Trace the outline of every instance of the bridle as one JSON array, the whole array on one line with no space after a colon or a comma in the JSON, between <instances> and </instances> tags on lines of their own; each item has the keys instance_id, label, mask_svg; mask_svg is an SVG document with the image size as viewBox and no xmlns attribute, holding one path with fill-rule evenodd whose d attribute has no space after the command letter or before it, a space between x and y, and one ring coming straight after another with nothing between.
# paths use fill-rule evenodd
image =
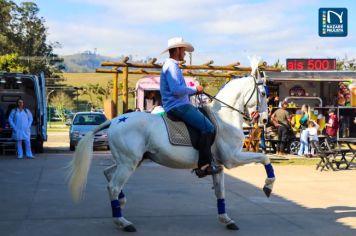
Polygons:
<instances>
[{"instance_id":1,"label":"bridle","mask_svg":"<svg viewBox=\"0 0 356 236\"><path fill-rule=\"evenodd\" d=\"M253 96L256 91L257 101L256 109L258 112L259 106L259 96L266 96L260 93L258 86L263 85L265 84L262 82L258 82L257 83L256 78L254 75L250 75L253 77L254 81L254 88L247 101L244 105L244 111L242 111L228 104L227 104L219 99L216 98L216 96L213 96L205 92L202 93L204 94L212 100L215 100L229 108L237 112L243 116L243 119L250 122L252 120L246 112L247 108L247 104L249 103ZM224 85L225 86L227 83ZM221 87L220 90L222 89Z\"/></svg>"},{"instance_id":2,"label":"bridle","mask_svg":"<svg viewBox=\"0 0 356 236\"><path fill-rule=\"evenodd\" d=\"M256 93L257 104L256 105L256 109L258 112L260 103L259 97L261 96L265 96L265 94L259 90L258 86L263 85L265 84L262 82L258 82L257 83L256 78L254 75L250 75L254 78L254 88L246 103L244 105L244 109L248 108L247 107L248 102L249 103L252 98L254 93L256 92L254 91L258 91Z\"/></svg>"}]
</instances>

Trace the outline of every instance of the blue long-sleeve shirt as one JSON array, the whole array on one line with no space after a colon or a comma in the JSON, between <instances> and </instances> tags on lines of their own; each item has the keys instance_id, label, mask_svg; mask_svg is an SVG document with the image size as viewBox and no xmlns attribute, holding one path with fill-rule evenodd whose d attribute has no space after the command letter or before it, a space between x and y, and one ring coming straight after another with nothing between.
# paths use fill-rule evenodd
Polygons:
<instances>
[{"instance_id":1,"label":"blue long-sleeve shirt","mask_svg":"<svg viewBox=\"0 0 356 236\"><path fill-rule=\"evenodd\" d=\"M190 104L189 96L194 94L197 92L196 88L189 88L186 84L184 78L176 60L169 58L167 58L163 66L160 76L160 91L164 110L167 112L173 108L181 106L186 104Z\"/></svg>"}]
</instances>

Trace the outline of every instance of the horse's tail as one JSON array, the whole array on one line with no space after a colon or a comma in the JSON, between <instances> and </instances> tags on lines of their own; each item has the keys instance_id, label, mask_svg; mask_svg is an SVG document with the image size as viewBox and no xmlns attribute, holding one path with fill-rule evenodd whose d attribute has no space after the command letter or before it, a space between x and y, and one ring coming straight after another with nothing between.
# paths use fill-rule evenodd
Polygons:
<instances>
[{"instance_id":1,"label":"horse's tail","mask_svg":"<svg viewBox=\"0 0 356 236\"><path fill-rule=\"evenodd\" d=\"M73 158L69 164L68 168L69 186L72 197L77 203L81 197L82 193L85 188L89 169L91 162L93 154L93 141L95 133L107 128L110 126L111 122L112 121L108 120L94 129L94 130L90 131L81 139L76 148Z\"/></svg>"}]
</instances>

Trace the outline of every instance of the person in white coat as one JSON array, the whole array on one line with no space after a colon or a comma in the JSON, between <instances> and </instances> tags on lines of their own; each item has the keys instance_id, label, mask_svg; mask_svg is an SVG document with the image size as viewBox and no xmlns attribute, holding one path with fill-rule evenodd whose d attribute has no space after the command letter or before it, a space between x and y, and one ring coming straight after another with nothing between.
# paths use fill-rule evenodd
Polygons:
<instances>
[{"instance_id":1,"label":"person in white coat","mask_svg":"<svg viewBox=\"0 0 356 236\"><path fill-rule=\"evenodd\" d=\"M27 159L28 158L34 158L31 149L30 136L31 138L31 127L33 120L32 114L29 109L25 108L24 106L24 102L22 99L18 99L17 102L17 108L13 109L10 114L9 117L9 124L13 131L12 134L12 138L16 140L17 144L17 158L19 159L23 158L22 140L25 144L25 150Z\"/></svg>"}]
</instances>

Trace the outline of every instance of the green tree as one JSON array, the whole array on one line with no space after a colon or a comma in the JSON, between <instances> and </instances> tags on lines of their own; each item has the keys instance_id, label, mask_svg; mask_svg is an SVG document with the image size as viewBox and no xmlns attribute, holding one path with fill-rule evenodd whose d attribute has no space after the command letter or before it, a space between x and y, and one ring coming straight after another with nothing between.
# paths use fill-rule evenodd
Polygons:
<instances>
[{"instance_id":1,"label":"green tree","mask_svg":"<svg viewBox=\"0 0 356 236\"><path fill-rule=\"evenodd\" d=\"M18 55L16 62L29 73L36 74L40 72L44 72L46 77L57 78L56 80L52 80L52 84L58 81L62 81L61 76L57 74L60 73L63 68L57 63L61 61L57 55L53 53L53 48L59 45L57 42L51 43L47 41L47 31L44 18L38 16L39 8L34 2L24 2L18 5L12 1L0 0L0 55L10 54L14 53Z\"/></svg>"},{"instance_id":2,"label":"green tree","mask_svg":"<svg viewBox=\"0 0 356 236\"><path fill-rule=\"evenodd\" d=\"M276 62L272 64L272 68L273 67L277 69L280 69L281 71L285 70L285 66L281 63L279 59L278 58Z\"/></svg>"},{"instance_id":3,"label":"green tree","mask_svg":"<svg viewBox=\"0 0 356 236\"><path fill-rule=\"evenodd\" d=\"M14 72L23 71L27 69L27 68L20 64L19 63L18 55L15 53L10 54L0 55L0 71Z\"/></svg>"},{"instance_id":4,"label":"green tree","mask_svg":"<svg viewBox=\"0 0 356 236\"><path fill-rule=\"evenodd\" d=\"M108 99L110 99L112 95L113 87L113 81L111 80L109 81L108 82L104 88L105 91L104 96L105 100ZM121 85L122 87L122 83L120 83L119 86Z\"/></svg>"},{"instance_id":5,"label":"green tree","mask_svg":"<svg viewBox=\"0 0 356 236\"><path fill-rule=\"evenodd\" d=\"M89 84L85 86L82 87L81 91L81 95L87 95L89 98L89 103L96 107L103 107L103 104L104 100L109 99L111 96L112 91L113 87L113 82L109 81L104 88L99 83L93 84ZM122 84L120 82L119 87L119 91L121 87L122 89Z\"/></svg>"},{"instance_id":6,"label":"green tree","mask_svg":"<svg viewBox=\"0 0 356 236\"><path fill-rule=\"evenodd\" d=\"M103 102L103 98L106 94L106 92L104 88L99 85L99 83L95 83L97 84L89 84L85 86L83 86L82 93L82 95L87 95L89 98L90 104L91 104L96 107L102 107Z\"/></svg>"},{"instance_id":7,"label":"green tree","mask_svg":"<svg viewBox=\"0 0 356 236\"><path fill-rule=\"evenodd\" d=\"M0 0L0 55L11 53L15 47L13 28L13 22L12 17L17 7L15 3L11 1Z\"/></svg>"},{"instance_id":8,"label":"green tree","mask_svg":"<svg viewBox=\"0 0 356 236\"><path fill-rule=\"evenodd\" d=\"M19 15L17 21L18 49L23 60L23 64L27 64L30 73L38 73L43 71L47 77L53 77L53 73L59 72L61 68L57 67L53 67L54 64L61 61L56 54L53 53L54 46L58 45L58 42L52 43L47 43L47 31L45 25L45 21L43 17L38 17L39 9L35 3L31 2L23 2L18 9Z\"/></svg>"},{"instance_id":9,"label":"green tree","mask_svg":"<svg viewBox=\"0 0 356 236\"><path fill-rule=\"evenodd\" d=\"M60 118L62 122L64 122L66 117L66 110L70 110L74 109L74 104L73 99L69 97L66 93L62 92L58 92L50 99L49 104L55 109L56 113Z\"/></svg>"}]
</instances>

